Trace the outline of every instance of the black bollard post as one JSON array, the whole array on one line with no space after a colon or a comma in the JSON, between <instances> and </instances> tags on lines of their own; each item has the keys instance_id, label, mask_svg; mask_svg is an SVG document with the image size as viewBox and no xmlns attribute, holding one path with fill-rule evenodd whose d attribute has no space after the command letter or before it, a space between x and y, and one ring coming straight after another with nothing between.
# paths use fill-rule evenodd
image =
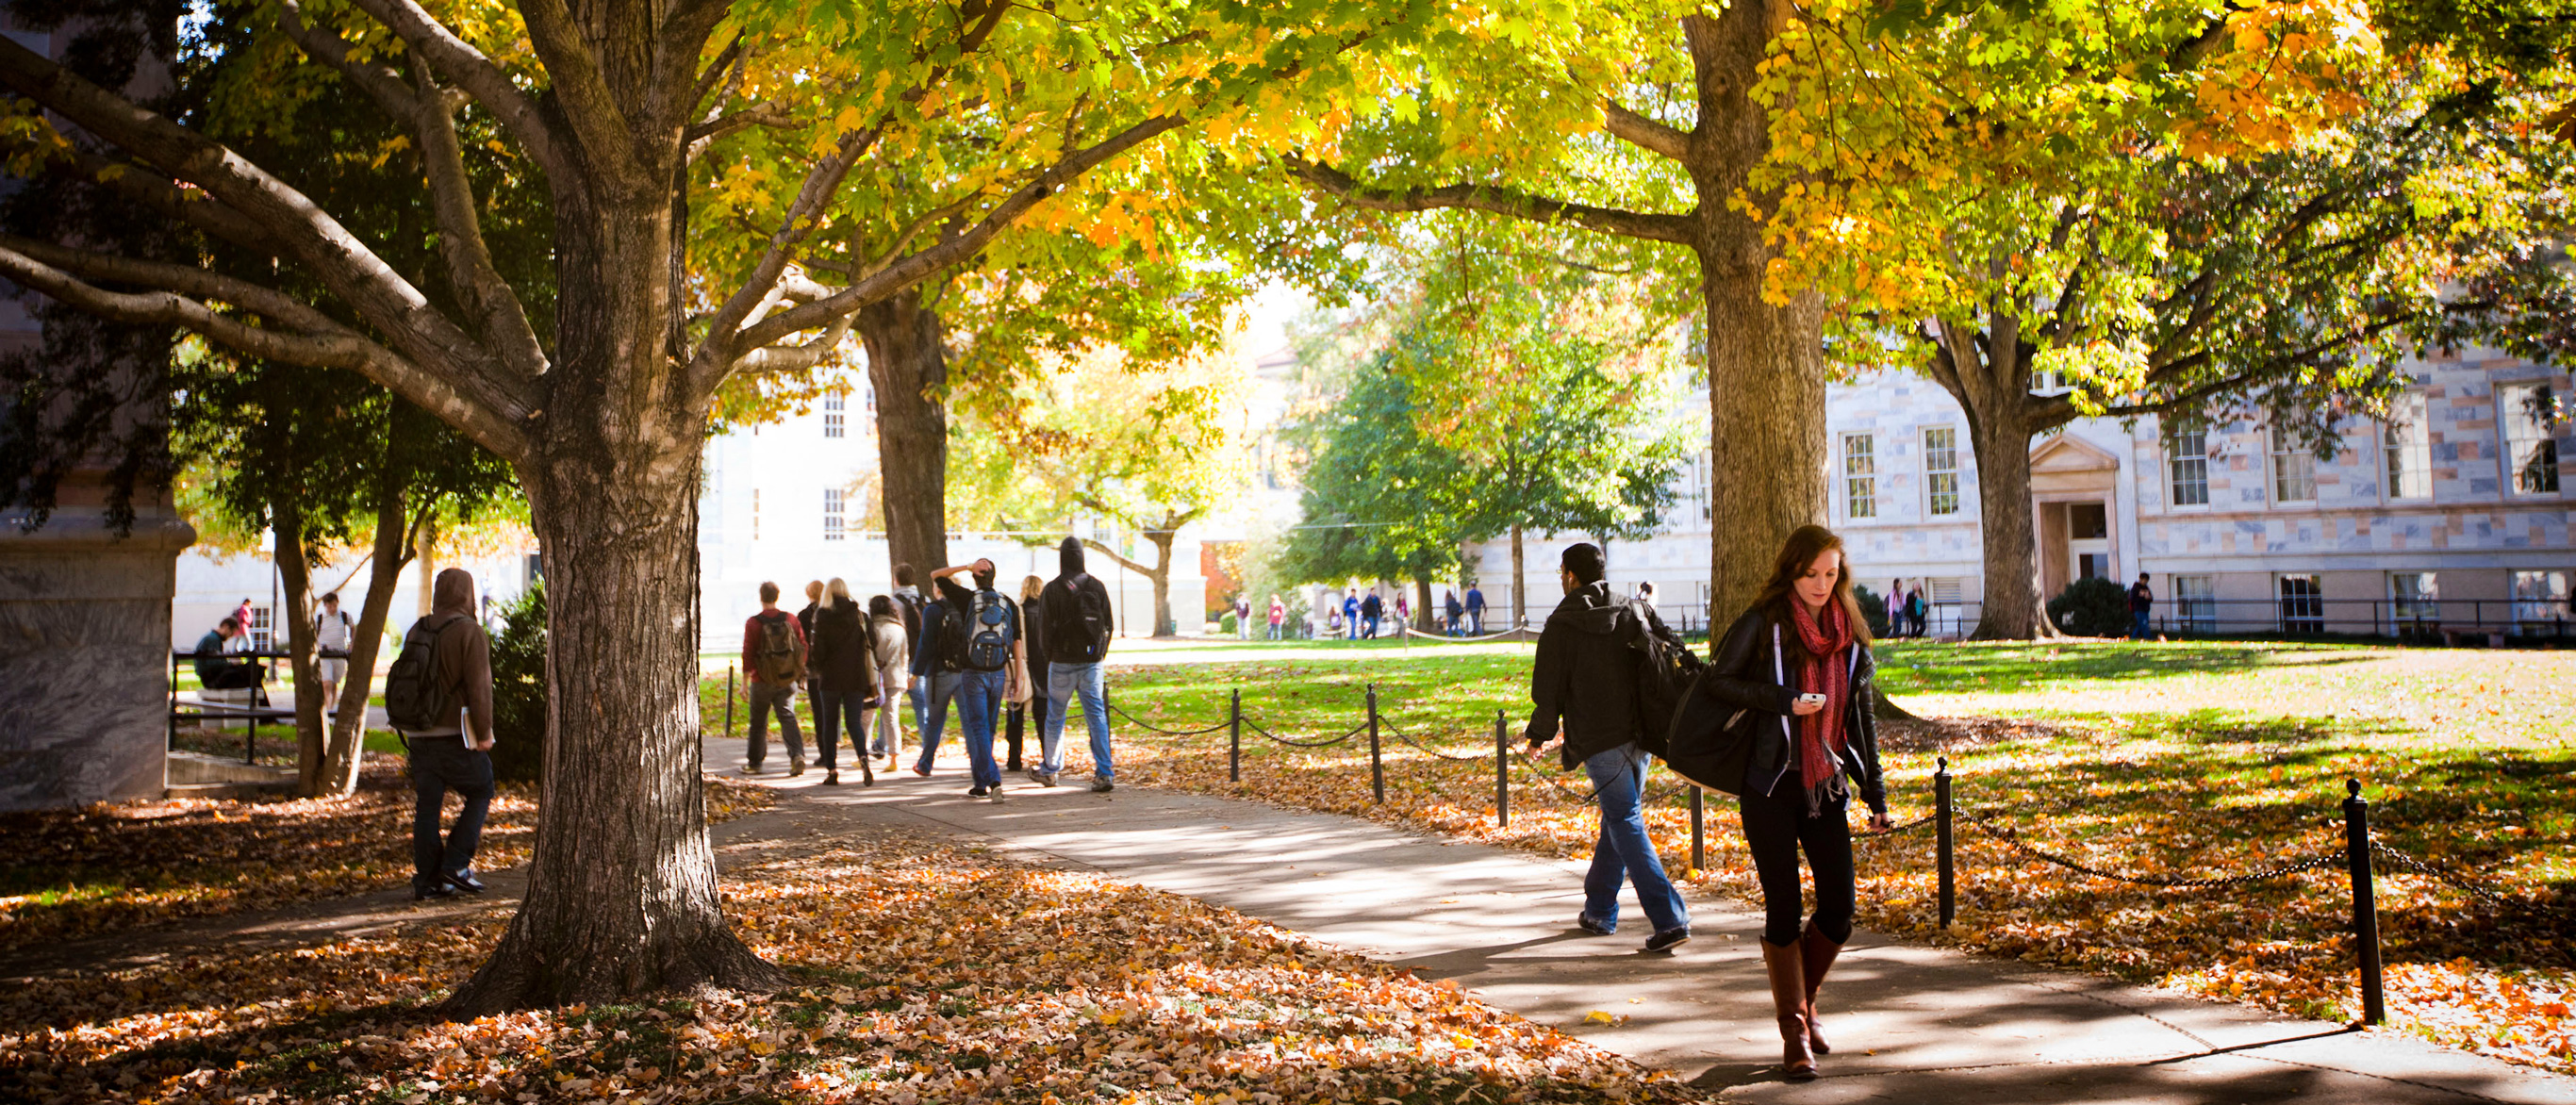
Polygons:
<instances>
[{"instance_id":1,"label":"black bollard post","mask_svg":"<svg viewBox=\"0 0 2576 1105\"><path fill-rule=\"evenodd\" d=\"M1379 716L1376 692L1372 683L1367 688L1367 720L1370 743L1373 791L1374 801L1380 805L1384 800L1384 788L1379 727Z\"/></svg>"},{"instance_id":2,"label":"black bollard post","mask_svg":"<svg viewBox=\"0 0 2576 1105\"><path fill-rule=\"evenodd\" d=\"M1691 867L1693 874L1705 870L1704 835L1704 792L1697 785L1690 785L1689 790L1689 809L1691 833Z\"/></svg>"},{"instance_id":3,"label":"black bollard post","mask_svg":"<svg viewBox=\"0 0 2576 1105\"><path fill-rule=\"evenodd\" d=\"M2356 939L2363 1006L2363 1024L2377 1025L2385 1022L2382 964L2375 905L2375 891L2371 858L2367 802L2360 797L2361 785L2356 778L2347 781L2347 797L2343 804L2346 827L2348 864L2353 898L2353 923Z\"/></svg>"},{"instance_id":4,"label":"black bollard post","mask_svg":"<svg viewBox=\"0 0 2576 1105\"><path fill-rule=\"evenodd\" d=\"M736 673L735 666L729 663L727 672L726 717L724 734L727 739L731 739L733 735L735 710L736 682Z\"/></svg>"},{"instance_id":5,"label":"black bollard post","mask_svg":"<svg viewBox=\"0 0 2576 1105\"><path fill-rule=\"evenodd\" d=\"M1951 926L1956 914L1954 854L1952 777L1945 757L1939 757L1935 778L1936 800L1936 842L1940 925L1944 928Z\"/></svg>"},{"instance_id":6,"label":"black bollard post","mask_svg":"<svg viewBox=\"0 0 2576 1105\"><path fill-rule=\"evenodd\" d=\"M1509 801L1508 780L1509 752L1506 717L1503 711L1498 710L1495 725L1496 757L1495 765L1496 805L1498 827L1509 827Z\"/></svg>"},{"instance_id":7,"label":"black bollard post","mask_svg":"<svg viewBox=\"0 0 2576 1105\"><path fill-rule=\"evenodd\" d=\"M1230 737L1229 762L1229 782L1240 782L1241 711L1240 691L1237 687L1231 694L1229 721Z\"/></svg>"}]
</instances>

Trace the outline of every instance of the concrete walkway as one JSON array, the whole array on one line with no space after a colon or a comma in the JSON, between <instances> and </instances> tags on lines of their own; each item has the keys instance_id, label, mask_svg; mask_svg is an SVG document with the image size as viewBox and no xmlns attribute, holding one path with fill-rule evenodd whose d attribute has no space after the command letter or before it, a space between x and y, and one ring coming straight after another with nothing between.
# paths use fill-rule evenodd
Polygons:
<instances>
[{"instance_id":1,"label":"concrete walkway","mask_svg":"<svg viewBox=\"0 0 2576 1105\"><path fill-rule=\"evenodd\" d=\"M1819 1083L1793 1086L1776 1079L1779 1048L1758 948L1760 918L1728 903L1693 901L1695 939L1669 955L1640 952L1645 927L1631 895L1618 936L1591 937L1571 925L1580 904L1580 868L1518 852L1452 841L1362 820L1132 787L1097 796L1074 784L1045 790L1014 777L1003 804L965 798L963 771L944 756L938 778L879 773L877 786L816 787L821 773L763 779L788 789L801 826L831 832L900 825L987 838L1028 858L1095 869L1118 879L1201 898L1434 977L1453 979L1481 999L1647 1063L1675 1070L1732 1101L2064 1102L2244 1103L2300 1100L2378 1105L2483 1101L2576 1103L2576 1081L2444 1048L2394 1030L2359 1031L2075 975L2039 971L1860 932L1846 950L1822 1001L1827 1035L1837 1046ZM708 741L709 766L739 764L741 742Z\"/></svg>"}]
</instances>

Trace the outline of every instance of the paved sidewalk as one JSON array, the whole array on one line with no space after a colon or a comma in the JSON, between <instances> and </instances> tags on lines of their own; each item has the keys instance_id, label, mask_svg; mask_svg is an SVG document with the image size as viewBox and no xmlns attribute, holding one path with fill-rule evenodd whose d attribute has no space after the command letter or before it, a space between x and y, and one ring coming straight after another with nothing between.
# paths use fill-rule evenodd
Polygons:
<instances>
[{"instance_id":1,"label":"paved sidewalk","mask_svg":"<svg viewBox=\"0 0 2576 1105\"><path fill-rule=\"evenodd\" d=\"M1618 936L1592 938L1571 925L1580 903L1580 869L1527 854L1420 835L1364 820L1132 787L1097 796L1074 784L1045 790L1014 776L1003 804L965 798L963 772L944 763L937 778L882 772L875 787L817 788L820 775L765 780L792 790L800 826L834 832L896 824L986 836L1016 851L1210 901L1463 986L1484 1000L1648 1063L1676 1070L1733 1101L2063 1102L2246 1103L2296 1100L2381 1105L2483 1101L2576 1103L2576 1081L2431 1045L2397 1031L2358 1031L2069 974L2037 971L1859 932L1825 990L1825 1029L1840 1050L1824 1060L1825 1080L1801 1087L1777 1081L1778 1042L1758 951L1759 917L1725 903L1693 901L1695 939L1670 955L1639 952L1645 929L1631 895ZM709 740L709 765L739 763L739 752Z\"/></svg>"}]
</instances>

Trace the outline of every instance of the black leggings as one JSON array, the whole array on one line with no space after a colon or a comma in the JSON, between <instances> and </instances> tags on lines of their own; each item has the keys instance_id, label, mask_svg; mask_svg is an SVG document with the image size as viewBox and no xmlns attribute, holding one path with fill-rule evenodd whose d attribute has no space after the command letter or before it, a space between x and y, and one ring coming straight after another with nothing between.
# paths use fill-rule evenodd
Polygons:
<instances>
[{"instance_id":1,"label":"black leggings","mask_svg":"<svg viewBox=\"0 0 2576 1105\"><path fill-rule=\"evenodd\" d=\"M1782 778L1771 797L1749 791L1741 798L1741 816L1745 838L1760 877L1766 912L1764 939L1777 947L1795 943L1801 936L1801 900L1798 854L1802 846L1813 874L1816 902L1814 924L1826 938L1838 944L1849 940L1856 906L1854 866L1846 798L1830 799L1814 817L1805 813L1806 796L1795 774Z\"/></svg>"}]
</instances>

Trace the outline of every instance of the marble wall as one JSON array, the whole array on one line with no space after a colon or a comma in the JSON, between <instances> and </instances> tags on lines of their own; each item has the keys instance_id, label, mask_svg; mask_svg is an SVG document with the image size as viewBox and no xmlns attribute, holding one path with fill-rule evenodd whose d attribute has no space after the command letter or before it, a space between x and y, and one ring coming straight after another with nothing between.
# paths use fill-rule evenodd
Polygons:
<instances>
[{"instance_id":1,"label":"marble wall","mask_svg":"<svg viewBox=\"0 0 2576 1105\"><path fill-rule=\"evenodd\" d=\"M159 796L164 788L170 613L174 558L196 537L191 526L164 511L146 511L129 537L110 533L96 510L68 509L31 534L11 525L0 527L0 810L50 808Z\"/></svg>"}]
</instances>

